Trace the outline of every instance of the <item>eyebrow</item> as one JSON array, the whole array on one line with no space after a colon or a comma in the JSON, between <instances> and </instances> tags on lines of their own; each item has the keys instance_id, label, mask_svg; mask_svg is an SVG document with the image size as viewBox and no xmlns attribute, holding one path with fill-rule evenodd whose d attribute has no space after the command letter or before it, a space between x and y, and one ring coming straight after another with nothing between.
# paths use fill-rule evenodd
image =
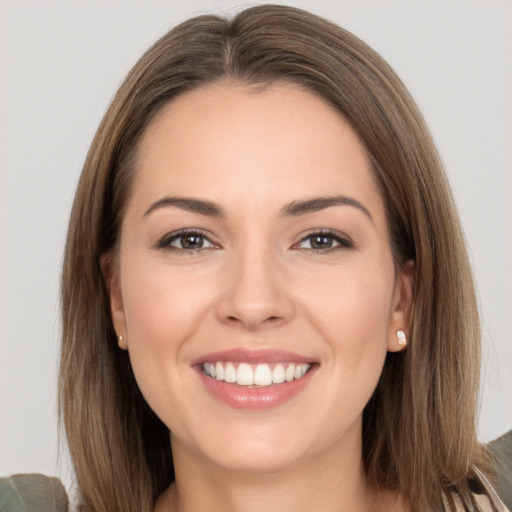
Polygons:
<instances>
[{"instance_id":1,"label":"eyebrow","mask_svg":"<svg viewBox=\"0 0 512 512\"><path fill-rule=\"evenodd\" d=\"M317 197L301 201L295 201L284 207L281 211L280 216L284 217L289 216L298 216L319 211L335 206L349 206L357 208L361 211L373 222L373 219L368 209L356 199L340 195L335 196Z\"/></svg>"},{"instance_id":2,"label":"eyebrow","mask_svg":"<svg viewBox=\"0 0 512 512\"><path fill-rule=\"evenodd\" d=\"M309 199L298 201L293 201L281 209L279 217L294 217L316 212L335 206L349 206L357 208L362 212L373 222L373 219L368 209L356 199L340 195L334 196L316 197ZM185 197L167 196L152 203L142 218L146 217L156 210L165 207L174 207L194 213L206 216L223 218L226 216L224 211L219 205L207 200Z\"/></svg>"},{"instance_id":3,"label":"eyebrow","mask_svg":"<svg viewBox=\"0 0 512 512\"><path fill-rule=\"evenodd\" d=\"M154 211L164 207L176 207L186 211L212 217L225 217L224 209L212 202L205 200L182 197L171 197L167 196L152 203L142 217L146 217Z\"/></svg>"}]
</instances>

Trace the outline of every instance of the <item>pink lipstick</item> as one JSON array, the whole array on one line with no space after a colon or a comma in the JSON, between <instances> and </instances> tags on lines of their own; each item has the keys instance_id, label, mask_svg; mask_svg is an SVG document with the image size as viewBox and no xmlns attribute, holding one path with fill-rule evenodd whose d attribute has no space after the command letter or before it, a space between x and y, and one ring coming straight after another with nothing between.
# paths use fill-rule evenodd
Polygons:
<instances>
[{"instance_id":1,"label":"pink lipstick","mask_svg":"<svg viewBox=\"0 0 512 512\"><path fill-rule=\"evenodd\" d=\"M253 410L261 410L277 406L288 401L306 387L319 364L309 358L289 352L274 350L264 350L252 351L235 349L208 354L194 361L192 365L197 371L204 386L216 399L234 408Z\"/></svg>"}]
</instances>

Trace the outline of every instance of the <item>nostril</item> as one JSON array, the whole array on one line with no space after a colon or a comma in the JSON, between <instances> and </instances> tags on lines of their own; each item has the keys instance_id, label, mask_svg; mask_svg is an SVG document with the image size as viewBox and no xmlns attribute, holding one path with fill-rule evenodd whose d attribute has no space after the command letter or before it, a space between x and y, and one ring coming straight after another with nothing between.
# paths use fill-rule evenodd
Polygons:
<instances>
[{"instance_id":1,"label":"nostril","mask_svg":"<svg viewBox=\"0 0 512 512\"><path fill-rule=\"evenodd\" d=\"M275 327L285 320L284 318L278 315L272 315L265 318L264 316L258 317L244 316L230 315L225 318L225 322L234 326L238 325L243 326L247 329L252 331L271 326Z\"/></svg>"},{"instance_id":2,"label":"nostril","mask_svg":"<svg viewBox=\"0 0 512 512\"><path fill-rule=\"evenodd\" d=\"M293 316L293 307L290 298L283 293L265 289L254 286L243 285L240 284L232 290L230 289L220 300L217 311L217 315L220 320L232 326L240 325L250 330L254 330L265 327L275 326L289 319Z\"/></svg>"},{"instance_id":3,"label":"nostril","mask_svg":"<svg viewBox=\"0 0 512 512\"><path fill-rule=\"evenodd\" d=\"M278 316L269 316L268 318L264 319L263 318L263 322L267 321L268 322L273 322L278 321L282 318ZM229 321L236 322L244 321L242 319L236 316L231 315L227 317L228 322Z\"/></svg>"}]
</instances>

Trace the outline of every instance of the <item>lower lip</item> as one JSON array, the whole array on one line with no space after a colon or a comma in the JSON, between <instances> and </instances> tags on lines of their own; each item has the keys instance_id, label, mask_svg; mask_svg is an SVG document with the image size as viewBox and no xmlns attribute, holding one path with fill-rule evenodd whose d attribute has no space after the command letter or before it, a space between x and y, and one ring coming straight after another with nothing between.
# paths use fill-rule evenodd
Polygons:
<instances>
[{"instance_id":1,"label":"lower lip","mask_svg":"<svg viewBox=\"0 0 512 512\"><path fill-rule=\"evenodd\" d=\"M304 389L310 381L313 374L318 366L314 364L303 377L292 381L268 386L258 387L240 386L236 384L220 381L206 375L198 368L198 372L203 383L207 389L215 398L231 407L238 409L253 410L264 410L276 407L290 400Z\"/></svg>"}]
</instances>

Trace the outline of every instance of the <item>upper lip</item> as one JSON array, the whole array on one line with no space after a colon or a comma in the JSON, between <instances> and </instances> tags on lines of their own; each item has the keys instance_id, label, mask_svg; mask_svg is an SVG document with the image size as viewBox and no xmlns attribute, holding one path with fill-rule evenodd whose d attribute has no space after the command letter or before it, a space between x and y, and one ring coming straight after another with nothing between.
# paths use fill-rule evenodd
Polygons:
<instances>
[{"instance_id":1,"label":"upper lip","mask_svg":"<svg viewBox=\"0 0 512 512\"><path fill-rule=\"evenodd\" d=\"M271 363L286 362L303 364L316 362L309 357L302 356L292 352L274 349L260 349L256 350L242 349L230 349L226 350L210 353L200 357L191 362L192 365L198 365L207 362L243 362L251 364L265 363L269 364Z\"/></svg>"}]
</instances>

